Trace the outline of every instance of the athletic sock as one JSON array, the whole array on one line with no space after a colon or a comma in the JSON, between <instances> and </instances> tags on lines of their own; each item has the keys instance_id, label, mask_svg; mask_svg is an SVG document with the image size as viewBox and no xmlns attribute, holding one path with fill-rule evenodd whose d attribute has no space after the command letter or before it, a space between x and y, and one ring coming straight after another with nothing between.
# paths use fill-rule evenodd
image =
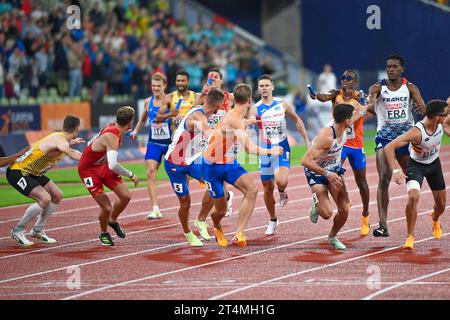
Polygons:
<instances>
[{"instance_id":1,"label":"athletic sock","mask_svg":"<svg viewBox=\"0 0 450 320\"><path fill-rule=\"evenodd\" d=\"M277 218L273 218L275 219L269 219L273 222L277 222Z\"/></svg>"},{"instance_id":2,"label":"athletic sock","mask_svg":"<svg viewBox=\"0 0 450 320\"><path fill-rule=\"evenodd\" d=\"M44 229L46 223L48 219L55 210L58 204L50 203L48 207L42 212L33 228L33 231L37 233L41 233Z\"/></svg>"},{"instance_id":3,"label":"athletic sock","mask_svg":"<svg viewBox=\"0 0 450 320\"><path fill-rule=\"evenodd\" d=\"M40 207L37 203L33 204L27 208L23 216L19 222L14 228L14 231L20 232L24 231L27 224L33 219L37 216L43 213L44 209Z\"/></svg>"}]
</instances>

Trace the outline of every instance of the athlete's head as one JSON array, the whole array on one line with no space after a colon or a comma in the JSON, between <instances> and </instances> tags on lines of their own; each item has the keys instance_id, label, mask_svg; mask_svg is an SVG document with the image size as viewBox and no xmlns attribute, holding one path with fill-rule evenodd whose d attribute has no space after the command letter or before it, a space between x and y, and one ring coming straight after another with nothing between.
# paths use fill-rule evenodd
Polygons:
<instances>
[{"instance_id":1,"label":"athlete's head","mask_svg":"<svg viewBox=\"0 0 450 320\"><path fill-rule=\"evenodd\" d=\"M156 73L152 76L151 81L151 86L153 95L158 97L162 95L164 92L166 88L167 84L167 80L165 76L163 74L159 73Z\"/></svg>"},{"instance_id":2,"label":"athlete's head","mask_svg":"<svg viewBox=\"0 0 450 320\"><path fill-rule=\"evenodd\" d=\"M250 107L251 100L252 94L252 90L249 85L241 83L235 86L233 92L234 99L236 104L247 104L246 114L249 111Z\"/></svg>"},{"instance_id":3,"label":"athlete's head","mask_svg":"<svg viewBox=\"0 0 450 320\"><path fill-rule=\"evenodd\" d=\"M130 106L125 106L120 108L119 108L116 113L116 121L119 126L123 127L127 130L131 129L133 125L133 122L135 114L135 110Z\"/></svg>"},{"instance_id":4,"label":"athlete's head","mask_svg":"<svg viewBox=\"0 0 450 320\"><path fill-rule=\"evenodd\" d=\"M176 73L176 85L177 91L181 93L186 91L188 89L189 85L189 74L188 72L184 70L181 70Z\"/></svg>"},{"instance_id":5,"label":"athlete's head","mask_svg":"<svg viewBox=\"0 0 450 320\"><path fill-rule=\"evenodd\" d=\"M340 79L341 79L341 88L346 89L354 89L355 86L358 80L358 77L355 71L351 70L346 70L342 75Z\"/></svg>"},{"instance_id":6,"label":"athlete's head","mask_svg":"<svg viewBox=\"0 0 450 320\"><path fill-rule=\"evenodd\" d=\"M442 100L432 100L427 103L426 108L426 114L427 118L433 119L437 118L439 123L442 123L447 115L448 111L448 105L446 101Z\"/></svg>"},{"instance_id":7,"label":"athlete's head","mask_svg":"<svg viewBox=\"0 0 450 320\"><path fill-rule=\"evenodd\" d=\"M351 120L353 113L354 109L353 105L341 103L343 104L337 104L333 109L333 115L334 121L336 124L345 123L345 126L349 128Z\"/></svg>"},{"instance_id":8,"label":"athlete's head","mask_svg":"<svg viewBox=\"0 0 450 320\"><path fill-rule=\"evenodd\" d=\"M223 83L223 75L220 70L219 68L215 67L208 69L208 73L207 78L212 80L212 84L210 84L212 88L220 88Z\"/></svg>"},{"instance_id":9,"label":"athlete's head","mask_svg":"<svg viewBox=\"0 0 450 320\"><path fill-rule=\"evenodd\" d=\"M207 107L211 108L214 112L222 105L225 96L222 90L213 88L209 91L207 96L206 99L206 103Z\"/></svg>"},{"instance_id":10,"label":"athlete's head","mask_svg":"<svg viewBox=\"0 0 450 320\"><path fill-rule=\"evenodd\" d=\"M273 80L272 79L270 75L266 74L262 75L258 78L258 90L262 98L269 98L272 94L274 90Z\"/></svg>"},{"instance_id":11,"label":"athlete's head","mask_svg":"<svg viewBox=\"0 0 450 320\"><path fill-rule=\"evenodd\" d=\"M399 79L404 71L405 63L405 61L403 57L397 54L391 54L386 60L386 70L389 80L395 80Z\"/></svg>"},{"instance_id":12,"label":"athlete's head","mask_svg":"<svg viewBox=\"0 0 450 320\"><path fill-rule=\"evenodd\" d=\"M80 120L79 118L74 116L69 115L65 117L63 123L63 131L74 135L74 137L78 136L80 124Z\"/></svg>"}]
</instances>

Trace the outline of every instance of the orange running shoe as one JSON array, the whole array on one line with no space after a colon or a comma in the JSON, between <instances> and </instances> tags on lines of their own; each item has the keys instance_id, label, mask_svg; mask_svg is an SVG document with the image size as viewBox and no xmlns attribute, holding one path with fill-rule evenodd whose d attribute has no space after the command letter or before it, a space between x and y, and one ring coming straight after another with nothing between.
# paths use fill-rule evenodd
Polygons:
<instances>
[{"instance_id":1,"label":"orange running shoe","mask_svg":"<svg viewBox=\"0 0 450 320\"><path fill-rule=\"evenodd\" d=\"M440 239L442 236L443 232L441 228L440 221L433 221L432 219L432 224L433 234L436 239Z\"/></svg>"},{"instance_id":2,"label":"orange running shoe","mask_svg":"<svg viewBox=\"0 0 450 320\"><path fill-rule=\"evenodd\" d=\"M414 236L410 235L408 235L407 239L403 247L403 248L407 249L411 249L412 250L413 248L415 239Z\"/></svg>"},{"instance_id":3,"label":"orange running shoe","mask_svg":"<svg viewBox=\"0 0 450 320\"><path fill-rule=\"evenodd\" d=\"M246 239L245 235L241 232L237 232L235 236L232 241L233 245L238 246L242 248L246 246Z\"/></svg>"},{"instance_id":4,"label":"orange running shoe","mask_svg":"<svg viewBox=\"0 0 450 320\"><path fill-rule=\"evenodd\" d=\"M223 247L227 247L228 243L228 242L224 234L222 229L221 228L219 229L214 227L215 237L217 242L219 246Z\"/></svg>"},{"instance_id":5,"label":"orange running shoe","mask_svg":"<svg viewBox=\"0 0 450 320\"><path fill-rule=\"evenodd\" d=\"M360 233L363 237L364 236L368 235L370 231L369 218L370 217L367 217L361 216L361 228Z\"/></svg>"}]
</instances>

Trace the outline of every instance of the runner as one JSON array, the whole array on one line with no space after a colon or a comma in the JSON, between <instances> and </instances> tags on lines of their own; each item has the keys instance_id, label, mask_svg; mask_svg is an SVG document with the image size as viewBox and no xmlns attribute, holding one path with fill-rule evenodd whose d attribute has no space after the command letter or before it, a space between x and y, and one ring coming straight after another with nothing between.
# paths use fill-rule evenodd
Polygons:
<instances>
[{"instance_id":1,"label":"runner","mask_svg":"<svg viewBox=\"0 0 450 320\"><path fill-rule=\"evenodd\" d=\"M101 209L99 217L101 232L99 236L102 246L113 246L114 242L107 230L108 225L112 228L121 239L127 237L117 220L119 215L127 206L131 199L131 196L127 186L122 179L121 176L129 177L134 183L136 187L140 179L130 171L118 163L118 150L122 142L123 135L132 128L135 112L133 108L129 106L125 106L118 109L116 113L116 121L110 124L101 130L99 134L89 141L88 145L82 155L78 167L78 172L81 179L94 200L97 202ZM117 195L118 199L112 204L109 198L104 192L103 185L111 190Z\"/></svg>"},{"instance_id":2,"label":"runner","mask_svg":"<svg viewBox=\"0 0 450 320\"><path fill-rule=\"evenodd\" d=\"M404 248L409 249L413 249L415 239L415 235L414 231L417 217L417 206L420 196L421 187L425 177L433 194L434 202L433 211L430 216L432 221L432 226L433 234L436 239L441 239L442 233L439 218L444 212L446 205L446 187L439 156L443 134L444 132L450 136L450 128L446 123L443 128L442 124L447 117L449 107L446 101L440 100L431 100L426 106L426 117L407 132L386 145L384 149L385 155L391 169L394 181L400 185L407 181L408 202L405 211L407 222L407 238ZM405 175L395 158L395 150L410 145L409 157Z\"/></svg>"},{"instance_id":3,"label":"runner","mask_svg":"<svg viewBox=\"0 0 450 320\"><path fill-rule=\"evenodd\" d=\"M204 180L210 195L214 200L214 210L211 216L214 224L215 235L219 246L226 247L228 243L221 226L221 220L225 216L227 208L224 186L224 182L231 184L243 192L244 196L239 214L239 221L237 231L233 240L233 244L243 247L246 246L246 239L243 231L249 220L253 211L257 195L257 188L253 180L243 167L238 163L236 158L238 141L242 144L247 152L258 155L263 154L268 156L273 155L279 155L283 154L283 147L274 145L271 149L258 147L251 142L245 130L245 118L250 108L252 93L251 88L245 84L240 84L235 87L233 92L236 103L234 109L227 113L214 129L208 144L207 150L203 153L204 163L202 167L202 172Z\"/></svg>"},{"instance_id":4,"label":"runner","mask_svg":"<svg viewBox=\"0 0 450 320\"><path fill-rule=\"evenodd\" d=\"M263 155L259 157L259 169L264 190L264 201L270 216L270 220L265 232L266 235L273 235L279 223L275 210L274 185L276 184L280 197L280 206L285 207L288 202L288 196L286 190L288 183L288 179L290 168L290 148L287 136L286 123L286 116L289 116L294 122L298 131L302 136L307 146L310 144L303 121L297 115L290 104L284 100L273 97L274 86L272 78L268 75L261 75L258 80L258 90L261 96L261 100L254 105L252 109L250 118L255 117L259 122L259 145L265 148L269 149L273 146L279 146L283 147L284 151L282 155L267 156Z\"/></svg>"},{"instance_id":5,"label":"runner","mask_svg":"<svg viewBox=\"0 0 450 320\"><path fill-rule=\"evenodd\" d=\"M347 138L347 129L351 126L354 107L349 104L337 104L333 109L333 116L334 120L332 124L320 130L314 139L310 148L301 161L301 165L305 167L305 176L313 194L313 198L316 204L316 210L310 212L310 218L316 224L319 215L326 220L330 219L333 213L333 209L328 194L330 194L336 204L338 211L334 218L333 225L328 236L328 242L336 249L341 250L345 250L346 246L337 238L337 234L344 225L348 217L349 207L349 200L347 191L343 176L345 170L341 165L341 154Z\"/></svg>"},{"instance_id":6,"label":"runner","mask_svg":"<svg viewBox=\"0 0 450 320\"><path fill-rule=\"evenodd\" d=\"M370 194L366 176L366 158L363 146L363 133L364 117L360 117L350 128L347 134L347 141L343 148L341 160L343 164L347 158L353 171L356 183L358 187L363 206L361 221L361 229L360 234L366 236L370 232L369 217L369 198ZM314 97L310 92L310 98L318 100L322 102L328 101L332 101L333 108L338 104L347 103L353 105L355 109L354 113L356 113L361 109L360 98L360 93L355 88L358 79L356 73L352 70L346 70L341 77L341 90L333 90L327 93L318 92Z\"/></svg>"},{"instance_id":7,"label":"runner","mask_svg":"<svg viewBox=\"0 0 450 320\"><path fill-rule=\"evenodd\" d=\"M47 244L52 244L58 241L48 236L44 230L47 221L63 198L63 193L50 178L44 175L50 170L66 155L73 159L78 161L82 154L77 150L70 148L71 145L79 144L84 142L81 138L77 138L79 131L80 119L70 115L65 117L63 124L63 130L60 132L54 132L35 143L28 151L11 163L7 170L6 176L8 183L12 186L20 193L36 201L36 202L27 208L23 216L17 225L12 229L11 234L12 238L21 246L30 246L34 244L25 237L24 233L27 224L36 217L40 216L29 234L34 237Z\"/></svg>"},{"instance_id":8,"label":"runner","mask_svg":"<svg viewBox=\"0 0 450 320\"><path fill-rule=\"evenodd\" d=\"M165 76L160 73L156 73L152 77L151 83L153 96L145 100L144 110L136 127L131 133L131 138L136 139L139 132L144 126L148 119L150 123L150 129L145 157L145 161L147 169L147 182L148 192L152 208L146 219L158 219L162 218L162 214L160 210L157 195L157 186L156 175L163 157L166 153L171 142L171 122L170 118L173 114L167 110L167 117L164 119L157 119L157 115L160 108L171 102L164 92L167 85L167 80Z\"/></svg>"},{"instance_id":9,"label":"runner","mask_svg":"<svg viewBox=\"0 0 450 320\"><path fill-rule=\"evenodd\" d=\"M425 104L421 96L418 88L413 84L401 76L405 69L405 63L404 58L398 55L390 55L386 61L386 70L388 78L381 81L370 87L369 92L369 101L372 106L367 111L374 112L377 116L377 134L375 139L376 149L376 162L379 179L377 194L377 202L379 218L379 227L372 232L375 237L388 237L389 233L387 223L387 213L389 201L389 195L388 188L391 180L392 174L385 157L383 149L385 145L410 129L414 123L412 112L411 99L415 102L415 106L420 114L425 115ZM403 148L396 150L396 155L403 172L406 172L406 168L409 152L408 147L404 146Z\"/></svg>"}]
</instances>

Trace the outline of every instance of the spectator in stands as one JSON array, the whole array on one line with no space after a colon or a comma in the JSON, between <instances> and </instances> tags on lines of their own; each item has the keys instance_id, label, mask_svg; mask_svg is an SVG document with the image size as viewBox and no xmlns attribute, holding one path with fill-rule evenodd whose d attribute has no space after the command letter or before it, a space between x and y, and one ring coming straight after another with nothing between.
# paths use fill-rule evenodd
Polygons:
<instances>
[{"instance_id":1,"label":"spectator in stands","mask_svg":"<svg viewBox=\"0 0 450 320\"><path fill-rule=\"evenodd\" d=\"M100 103L103 98L105 90L105 84L106 74L105 67L103 63L104 53L100 51L97 54L94 62L91 69L92 75L93 88L92 95L93 99L92 101L94 105Z\"/></svg>"},{"instance_id":2,"label":"spectator in stands","mask_svg":"<svg viewBox=\"0 0 450 320\"><path fill-rule=\"evenodd\" d=\"M306 110L307 105L306 104L305 94L299 89L295 94L293 98L292 105L294 106L296 114L297 113L302 119L304 116L304 114Z\"/></svg>"},{"instance_id":3,"label":"spectator in stands","mask_svg":"<svg viewBox=\"0 0 450 320\"><path fill-rule=\"evenodd\" d=\"M5 77L3 65L3 56L1 52L0 53L0 98L3 98L4 96L4 79Z\"/></svg>"},{"instance_id":4,"label":"spectator in stands","mask_svg":"<svg viewBox=\"0 0 450 320\"><path fill-rule=\"evenodd\" d=\"M81 90L83 81L82 76L83 51L82 44L78 42L73 41L68 33L64 39L65 49L67 53L67 58L69 70L69 97L81 96Z\"/></svg>"},{"instance_id":5,"label":"spectator in stands","mask_svg":"<svg viewBox=\"0 0 450 320\"><path fill-rule=\"evenodd\" d=\"M337 83L336 77L332 70L332 66L329 64L325 64L323 70L323 72L319 75L317 88L319 92L328 92L334 89L336 89Z\"/></svg>"}]
</instances>

